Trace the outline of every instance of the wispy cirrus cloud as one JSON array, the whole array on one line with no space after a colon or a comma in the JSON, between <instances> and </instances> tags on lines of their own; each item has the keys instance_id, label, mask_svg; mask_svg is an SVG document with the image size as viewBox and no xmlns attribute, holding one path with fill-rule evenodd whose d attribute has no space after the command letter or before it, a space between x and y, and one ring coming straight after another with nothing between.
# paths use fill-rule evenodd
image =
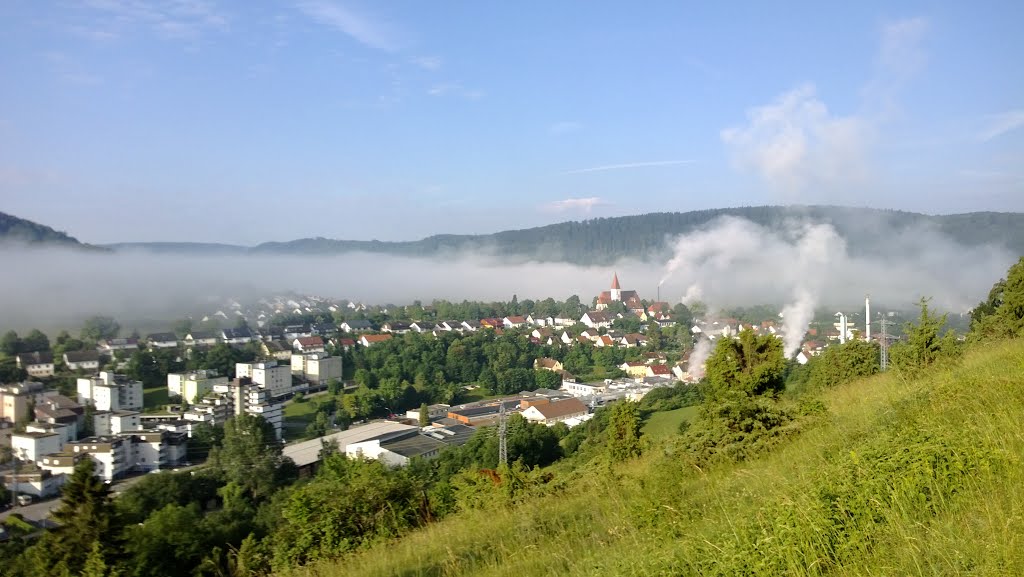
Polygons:
<instances>
[{"instance_id":1,"label":"wispy cirrus cloud","mask_svg":"<svg viewBox=\"0 0 1024 577\"><path fill-rule=\"evenodd\" d=\"M553 135L558 136L580 131L583 127L583 124L575 121L560 121L552 124L548 127L548 132Z\"/></svg>"},{"instance_id":2,"label":"wispy cirrus cloud","mask_svg":"<svg viewBox=\"0 0 1024 577\"><path fill-rule=\"evenodd\" d=\"M302 0L297 5L298 9L317 22L341 32L360 43L368 47L387 52L398 52L401 43L397 32L384 23L340 3L327 0Z\"/></svg>"},{"instance_id":3,"label":"wispy cirrus cloud","mask_svg":"<svg viewBox=\"0 0 1024 577\"><path fill-rule=\"evenodd\" d=\"M193 39L210 29L225 29L228 24L228 17L214 3L206 0L86 0L85 6L104 13L117 24L132 26L145 26L168 38ZM94 27L78 27L76 34L90 37L96 40L108 40L116 36L115 32L105 25Z\"/></svg>"},{"instance_id":4,"label":"wispy cirrus cloud","mask_svg":"<svg viewBox=\"0 0 1024 577\"><path fill-rule=\"evenodd\" d=\"M697 161L690 159L680 159L678 160L648 161L616 164L604 165L566 171L562 174L576 174L638 168L692 164Z\"/></svg>"},{"instance_id":5,"label":"wispy cirrus cloud","mask_svg":"<svg viewBox=\"0 0 1024 577\"><path fill-rule=\"evenodd\" d=\"M588 214L595 206L610 204L599 197L587 197L585 198L571 198L555 201L542 205L542 209L548 212L563 212L573 210L579 210Z\"/></svg>"},{"instance_id":6,"label":"wispy cirrus cloud","mask_svg":"<svg viewBox=\"0 0 1024 577\"><path fill-rule=\"evenodd\" d=\"M439 83L433 85L427 89L427 94L435 97L450 96L454 95L471 101L479 100L484 97L484 92L477 89L468 89L458 83Z\"/></svg>"},{"instance_id":7,"label":"wispy cirrus cloud","mask_svg":"<svg viewBox=\"0 0 1024 577\"><path fill-rule=\"evenodd\" d=\"M440 57L432 56L421 56L412 59L412 63L421 69L431 71L439 70L442 66L442 60Z\"/></svg>"},{"instance_id":8,"label":"wispy cirrus cloud","mask_svg":"<svg viewBox=\"0 0 1024 577\"><path fill-rule=\"evenodd\" d=\"M1003 135L1018 129L1024 126L1024 109L1016 109L987 117L987 125L978 135L978 139L984 142L990 141Z\"/></svg>"}]
</instances>

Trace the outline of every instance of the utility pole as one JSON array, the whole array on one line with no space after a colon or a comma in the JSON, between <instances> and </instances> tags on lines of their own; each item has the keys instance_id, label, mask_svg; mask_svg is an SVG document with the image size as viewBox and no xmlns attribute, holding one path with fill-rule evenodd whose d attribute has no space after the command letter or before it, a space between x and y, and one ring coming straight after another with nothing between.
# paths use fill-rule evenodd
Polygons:
<instances>
[{"instance_id":1,"label":"utility pole","mask_svg":"<svg viewBox=\"0 0 1024 577\"><path fill-rule=\"evenodd\" d=\"M507 416L504 401L500 402L498 431L499 439L499 466L503 465L507 465Z\"/></svg>"},{"instance_id":2,"label":"utility pole","mask_svg":"<svg viewBox=\"0 0 1024 577\"><path fill-rule=\"evenodd\" d=\"M889 323L887 319L883 317L880 323L881 329L880 365L881 371L886 371L888 364L888 339L887 328Z\"/></svg>"}]
</instances>

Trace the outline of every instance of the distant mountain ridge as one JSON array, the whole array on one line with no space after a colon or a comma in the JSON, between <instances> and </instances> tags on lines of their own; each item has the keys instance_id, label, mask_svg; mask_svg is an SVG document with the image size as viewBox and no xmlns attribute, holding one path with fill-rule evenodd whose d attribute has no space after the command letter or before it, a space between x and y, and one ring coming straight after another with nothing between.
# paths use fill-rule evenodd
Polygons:
<instances>
[{"instance_id":1,"label":"distant mountain ridge","mask_svg":"<svg viewBox=\"0 0 1024 577\"><path fill-rule=\"evenodd\" d=\"M981 212L936 216L893 210L828 206L761 206L712 209L699 211L655 213L564 222L539 227L473 235L439 234L414 241L341 240L318 237L282 242L266 242L253 247L213 243L165 242L130 242L109 244L102 247L118 252L143 251L161 254L213 255L327 255L359 252L414 257L428 257L458 253L481 253L513 260L560 261L601 265L624 259L662 258L670 254L666 239L698 230L719 218L729 216L747 219L772 231L787 230L795 220L831 224L845 240L852 254L883 254L892 247L894 235L920 230L937 231L966 246L1000 245L1017 254L1024 255L1024 213ZM0 240L15 238L28 243L87 247L71 237L42 225L0 213Z\"/></svg>"},{"instance_id":2,"label":"distant mountain ridge","mask_svg":"<svg viewBox=\"0 0 1024 577\"><path fill-rule=\"evenodd\" d=\"M827 206L805 206L797 207L763 206L714 209L681 213L656 213L565 222L532 228L477 235L433 235L418 241L393 242L338 240L323 238L309 238L286 242L264 243L250 249L254 254L335 254L351 252L365 252L417 257L467 251L488 253L496 256L589 264L608 264L623 258L659 258L668 254L666 239L698 230L719 218L729 216L747 219L770 230L780 231L790 227L794 219L831 224L846 241L852 254L882 254L890 247L892 233L916 230L935 230L966 246L1001 245L1013 252L1024 255L1024 214L987 212L935 216L892 210Z\"/></svg>"},{"instance_id":3,"label":"distant mountain ridge","mask_svg":"<svg viewBox=\"0 0 1024 577\"><path fill-rule=\"evenodd\" d=\"M106 250L95 246L83 243L64 232L55 230L51 227L5 213L0 212L0 243L37 247L55 246L91 250Z\"/></svg>"}]
</instances>

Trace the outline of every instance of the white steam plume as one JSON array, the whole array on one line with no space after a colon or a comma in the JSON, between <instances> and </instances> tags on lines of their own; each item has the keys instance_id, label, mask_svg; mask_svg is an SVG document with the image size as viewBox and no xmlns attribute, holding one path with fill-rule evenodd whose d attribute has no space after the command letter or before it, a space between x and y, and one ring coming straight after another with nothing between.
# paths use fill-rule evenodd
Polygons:
<instances>
[{"instance_id":1,"label":"white steam plume","mask_svg":"<svg viewBox=\"0 0 1024 577\"><path fill-rule=\"evenodd\" d=\"M706 338L700 338L697 343L689 358L687 368L688 372L694 379L699 380L705 376L705 369L704 364L709 357L713 349L711 341Z\"/></svg>"}]
</instances>

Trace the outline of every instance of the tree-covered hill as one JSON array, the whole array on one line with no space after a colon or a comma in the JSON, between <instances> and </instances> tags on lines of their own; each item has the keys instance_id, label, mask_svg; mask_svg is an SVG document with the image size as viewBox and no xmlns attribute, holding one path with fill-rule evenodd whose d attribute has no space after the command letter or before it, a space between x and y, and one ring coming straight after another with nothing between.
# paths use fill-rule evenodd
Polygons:
<instances>
[{"instance_id":1,"label":"tree-covered hill","mask_svg":"<svg viewBox=\"0 0 1024 577\"><path fill-rule=\"evenodd\" d=\"M80 248L98 250L96 247L82 243L65 233L44 225L8 214L0 212L0 245L7 244L37 246L54 246Z\"/></svg>"},{"instance_id":2,"label":"tree-covered hill","mask_svg":"<svg viewBox=\"0 0 1024 577\"><path fill-rule=\"evenodd\" d=\"M1001 244L1014 252L1024 254L1024 214L988 212L937 216L889 210L823 206L794 207L764 206L714 209L681 213L657 213L566 222L528 229L510 230L484 235L434 235L418 241L397 242L337 240L322 238L311 238L279 243L264 243L251 250L256 253L329 254L361 251L409 256L432 256L449 251L485 251L500 256L599 264L607 264L623 258L661 257L667 253L666 239L694 231L723 216L742 217L773 230L781 230L796 220L831 223L847 241L852 252L860 254L876 254L884 252L894 236L916 230L940 232L965 245Z\"/></svg>"}]
</instances>

